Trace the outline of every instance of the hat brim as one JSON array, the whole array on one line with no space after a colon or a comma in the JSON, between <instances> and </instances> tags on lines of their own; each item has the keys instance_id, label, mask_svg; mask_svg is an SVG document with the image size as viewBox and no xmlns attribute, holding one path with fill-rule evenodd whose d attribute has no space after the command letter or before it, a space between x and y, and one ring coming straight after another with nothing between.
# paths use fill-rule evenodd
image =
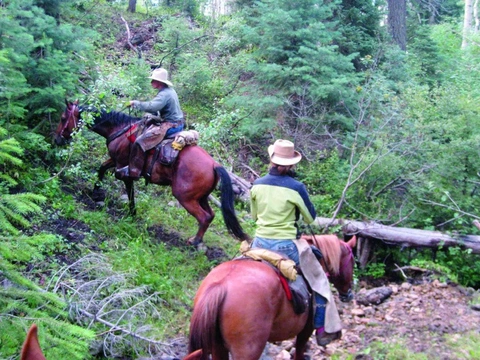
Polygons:
<instances>
[{"instance_id":1,"label":"hat brim","mask_svg":"<svg viewBox=\"0 0 480 360\"><path fill-rule=\"evenodd\" d=\"M270 145L268 148L268 152L270 157L270 161L274 164L283 166L287 166L294 165L301 161L302 157L302 156L298 151L294 151L294 157L290 158L286 158L274 155L274 145Z\"/></svg>"},{"instance_id":2,"label":"hat brim","mask_svg":"<svg viewBox=\"0 0 480 360\"><path fill-rule=\"evenodd\" d=\"M169 86L173 86L173 85L170 81L166 80L162 80L155 78L151 76L150 76L147 78L161 82Z\"/></svg>"}]
</instances>

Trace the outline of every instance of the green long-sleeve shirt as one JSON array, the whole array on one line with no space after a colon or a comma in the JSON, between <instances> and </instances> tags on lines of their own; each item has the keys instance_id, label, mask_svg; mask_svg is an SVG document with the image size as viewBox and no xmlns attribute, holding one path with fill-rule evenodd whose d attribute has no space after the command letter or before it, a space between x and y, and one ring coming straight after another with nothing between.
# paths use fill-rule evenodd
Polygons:
<instances>
[{"instance_id":1,"label":"green long-sleeve shirt","mask_svg":"<svg viewBox=\"0 0 480 360\"><path fill-rule=\"evenodd\" d=\"M269 174L256 180L253 184L250 195L251 207L251 214L257 225L256 236L265 238L276 239L294 239L299 236L298 225L298 220L302 217L304 222L308 224L312 223L316 217L316 213L313 205L310 200L305 186L300 182L287 175L279 175L276 169L272 168Z\"/></svg>"}]
</instances>

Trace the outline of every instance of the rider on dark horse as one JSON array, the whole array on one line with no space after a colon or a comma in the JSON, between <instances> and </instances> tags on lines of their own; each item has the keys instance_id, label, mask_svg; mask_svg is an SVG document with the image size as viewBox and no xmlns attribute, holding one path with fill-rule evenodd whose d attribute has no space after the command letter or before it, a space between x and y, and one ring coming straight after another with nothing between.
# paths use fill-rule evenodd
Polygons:
<instances>
[{"instance_id":1,"label":"rider on dark horse","mask_svg":"<svg viewBox=\"0 0 480 360\"><path fill-rule=\"evenodd\" d=\"M271 163L269 174L254 181L251 191L251 212L257 226L252 248L262 248L284 253L298 265L306 265L303 261L306 251L312 252L310 248L302 248L300 252L298 246L294 240L299 238L298 221L301 214L303 221L309 224L315 220L316 214L314 207L310 200L305 186L291 176L293 167L303 158L300 153L294 150L294 144L287 140L278 140L268 148ZM310 267L316 266L311 272L316 283L320 284L314 292L315 307L314 320L317 343L323 346L341 337L341 323L326 275L318 261L309 262ZM302 269L304 273L308 270Z\"/></svg>"},{"instance_id":2,"label":"rider on dark horse","mask_svg":"<svg viewBox=\"0 0 480 360\"><path fill-rule=\"evenodd\" d=\"M115 176L119 179L129 178L135 180L140 178L146 160L145 152L156 146L163 138L168 137L183 130L184 126L184 117L181 109L176 91L173 89L173 85L168 79L168 71L162 68L153 71L150 77L152 87L159 90L156 96L150 101L143 102L136 100L130 101L129 106L136 109L146 112L144 116L147 129L135 141L130 152L129 165L117 170Z\"/></svg>"}]
</instances>

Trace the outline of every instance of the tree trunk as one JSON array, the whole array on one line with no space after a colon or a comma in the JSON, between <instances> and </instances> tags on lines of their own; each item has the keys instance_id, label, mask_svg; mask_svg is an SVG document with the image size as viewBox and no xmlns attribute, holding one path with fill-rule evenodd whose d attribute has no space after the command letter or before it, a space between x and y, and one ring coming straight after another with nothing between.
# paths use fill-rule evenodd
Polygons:
<instances>
[{"instance_id":1,"label":"tree trunk","mask_svg":"<svg viewBox=\"0 0 480 360\"><path fill-rule=\"evenodd\" d=\"M136 4L137 0L129 0L129 2L127 10L128 12L135 13L136 11Z\"/></svg>"},{"instance_id":2,"label":"tree trunk","mask_svg":"<svg viewBox=\"0 0 480 360\"><path fill-rule=\"evenodd\" d=\"M479 9L479 5L480 1L479 0L475 0L473 6L473 13L474 29L474 33L476 34L479 32L480 28Z\"/></svg>"},{"instance_id":3,"label":"tree trunk","mask_svg":"<svg viewBox=\"0 0 480 360\"><path fill-rule=\"evenodd\" d=\"M322 227L329 226L342 225L342 231L346 234L350 235L355 234L359 237L382 241L385 243L405 247L425 247L436 248L441 246L446 247L458 246L464 249L471 249L473 254L480 254L480 236L472 235L449 235L436 231L419 230L409 228L391 227L379 224L345 220L333 220L329 218L323 218L317 217L314 223Z\"/></svg>"},{"instance_id":4,"label":"tree trunk","mask_svg":"<svg viewBox=\"0 0 480 360\"><path fill-rule=\"evenodd\" d=\"M474 1L475 0L465 0L464 17L463 29L462 40L462 44L461 46L464 50L467 46L468 48L469 41L472 31L473 8Z\"/></svg>"},{"instance_id":5,"label":"tree trunk","mask_svg":"<svg viewBox=\"0 0 480 360\"><path fill-rule=\"evenodd\" d=\"M406 9L406 0L387 0L388 6L388 15L387 20L390 33L395 43L404 51L406 51L406 18L407 14Z\"/></svg>"}]
</instances>

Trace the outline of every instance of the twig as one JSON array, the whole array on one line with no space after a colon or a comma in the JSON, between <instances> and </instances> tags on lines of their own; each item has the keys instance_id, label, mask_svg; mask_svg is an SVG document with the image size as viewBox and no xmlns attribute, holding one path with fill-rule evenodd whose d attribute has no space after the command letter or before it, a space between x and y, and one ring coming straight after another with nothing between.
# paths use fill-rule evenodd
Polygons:
<instances>
[{"instance_id":1,"label":"twig","mask_svg":"<svg viewBox=\"0 0 480 360\"><path fill-rule=\"evenodd\" d=\"M158 345L169 346L172 344L168 344L160 341L150 339L132 332L117 325L112 323L92 314L85 310L81 309L80 312L88 317L93 318L94 320L99 322L110 327L110 329L108 332L116 331L120 331L129 335L135 338L149 342Z\"/></svg>"},{"instance_id":2,"label":"twig","mask_svg":"<svg viewBox=\"0 0 480 360\"><path fill-rule=\"evenodd\" d=\"M480 220L480 217L470 213L468 213L458 208L458 206L453 207L439 203L424 199L419 199L422 201L427 204L429 204L442 207L449 209L453 211L456 211L464 215L466 215L478 220ZM457 204L455 203L454 203L455 205Z\"/></svg>"},{"instance_id":3,"label":"twig","mask_svg":"<svg viewBox=\"0 0 480 360\"><path fill-rule=\"evenodd\" d=\"M395 267L399 270L397 271L400 271L403 276L404 280L406 280L408 278L401 268L396 264L395 263Z\"/></svg>"},{"instance_id":4,"label":"twig","mask_svg":"<svg viewBox=\"0 0 480 360\"><path fill-rule=\"evenodd\" d=\"M131 36L130 30L127 22L123 17L122 15L121 18L125 25L127 33L127 42L131 49L135 51L139 57L140 58L141 58L141 54L139 50L130 42Z\"/></svg>"}]
</instances>

